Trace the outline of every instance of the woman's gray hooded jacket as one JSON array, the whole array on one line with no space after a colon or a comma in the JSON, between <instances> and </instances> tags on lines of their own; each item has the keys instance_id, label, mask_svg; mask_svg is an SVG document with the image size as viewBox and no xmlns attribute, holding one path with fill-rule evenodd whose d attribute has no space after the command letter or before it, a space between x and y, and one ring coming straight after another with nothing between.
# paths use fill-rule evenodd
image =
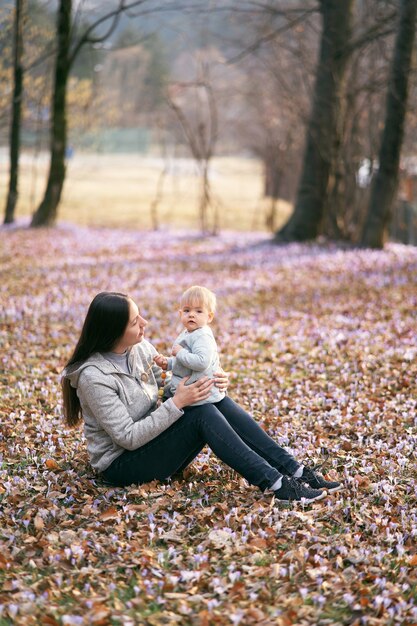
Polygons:
<instances>
[{"instance_id":1,"label":"woman's gray hooded jacket","mask_svg":"<svg viewBox=\"0 0 417 626\"><path fill-rule=\"evenodd\" d=\"M63 374L69 379L72 387L76 388L83 415L85 436L87 441L87 449L92 467L101 472L108 468L112 462L126 450L135 450L161 434L183 414L183 410L178 409L171 398L167 400L157 408L158 386L162 384L160 368L153 363L153 357L158 353L147 340L143 340L129 351L129 367L131 374L127 374L99 353L94 354L81 364L75 364L66 369ZM141 375L147 373L147 381L141 380Z\"/></svg>"}]
</instances>

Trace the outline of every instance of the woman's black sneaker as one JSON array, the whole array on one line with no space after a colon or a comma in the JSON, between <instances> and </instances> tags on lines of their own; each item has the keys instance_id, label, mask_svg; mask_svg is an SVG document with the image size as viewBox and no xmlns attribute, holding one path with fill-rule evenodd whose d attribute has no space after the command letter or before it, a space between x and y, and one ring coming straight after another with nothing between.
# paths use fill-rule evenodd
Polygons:
<instances>
[{"instance_id":1,"label":"woman's black sneaker","mask_svg":"<svg viewBox=\"0 0 417 626\"><path fill-rule=\"evenodd\" d=\"M330 493L334 492L342 488L342 483L335 481L330 481L326 480L323 476L316 471L317 466L313 467L308 467L304 466L302 476L296 480L298 480L308 484L311 488L316 489L324 489Z\"/></svg>"},{"instance_id":2,"label":"woman's black sneaker","mask_svg":"<svg viewBox=\"0 0 417 626\"><path fill-rule=\"evenodd\" d=\"M282 479L282 484L280 489L274 491L275 497L282 502L301 502L308 503L322 498L326 496L326 492L322 490L313 489L293 477L283 476Z\"/></svg>"}]
</instances>

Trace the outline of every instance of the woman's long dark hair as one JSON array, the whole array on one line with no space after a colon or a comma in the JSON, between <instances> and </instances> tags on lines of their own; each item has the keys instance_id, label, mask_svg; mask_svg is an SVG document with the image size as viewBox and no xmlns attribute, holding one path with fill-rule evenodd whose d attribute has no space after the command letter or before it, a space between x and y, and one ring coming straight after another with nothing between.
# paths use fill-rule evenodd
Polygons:
<instances>
[{"instance_id":1,"label":"woman's long dark hair","mask_svg":"<svg viewBox=\"0 0 417 626\"><path fill-rule=\"evenodd\" d=\"M95 296L89 307L78 342L71 357L67 363L66 368L78 363L82 363L96 352L108 352L112 350L116 343L122 336L127 326L129 319L129 297L125 294L114 292L101 292ZM66 423L70 426L76 426L81 418L81 408L76 389L72 387L68 378L63 377L62 382L64 415Z\"/></svg>"}]
</instances>

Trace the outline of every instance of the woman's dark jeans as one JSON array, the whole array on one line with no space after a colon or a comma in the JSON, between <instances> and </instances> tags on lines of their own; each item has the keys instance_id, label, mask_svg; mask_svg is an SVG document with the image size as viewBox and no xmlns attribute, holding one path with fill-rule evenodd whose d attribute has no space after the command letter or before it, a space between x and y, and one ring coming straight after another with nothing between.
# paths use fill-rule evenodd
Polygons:
<instances>
[{"instance_id":1,"label":"woman's dark jeans","mask_svg":"<svg viewBox=\"0 0 417 626\"><path fill-rule=\"evenodd\" d=\"M187 467L203 448L207 444L218 458L245 478L250 484L259 486L262 491L268 488L283 474L293 475L301 465L282 448L258 425L256 421L229 397L225 397L219 403L185 407L183 416L157 437L134 451L124 451L103 473L104 478L113 485L122 486L149 482L155 479L165 479Z\"/></svg>"}]
</instances>

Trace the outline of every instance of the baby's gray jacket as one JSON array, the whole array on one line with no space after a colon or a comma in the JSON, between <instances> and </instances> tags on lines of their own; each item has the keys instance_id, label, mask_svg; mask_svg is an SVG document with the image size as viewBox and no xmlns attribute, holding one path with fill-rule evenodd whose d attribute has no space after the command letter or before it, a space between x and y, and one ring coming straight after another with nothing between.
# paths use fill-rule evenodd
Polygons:
<instances>
[{"instance_id":1,"label":"baby's gray jacket","mask_svg":"<svg viewBox=\"0 0 417 626\"><path fill-rule=\"evenodd\" d=\"M129 351L129 367L131 374L127 374L99 353L94 354L81 364L76 364L64 370L63 375L69 379L72 387L76 388L82 411L87 448L92 467L101 472L108 468L112 462L126 450L135 450L161 434L183 414L182 410L178 409L171 397L157 408L158 385L162 384L161 369L152 361L157 352L148 341L143 340ZM147 380L143 381L140 376L146 372Z\"/></svg>"},{"instance_id":2,"label":"baby's gray jacket","mask_svg":"<svg viewBox=\"0 0 417 626\"><path fill-rule=\"evenodd\" d=\"M212 378L221 369L220 364L217 346L213 333L210 327L206 325L190 333L185 328L176 339L174 343L182 346L182 348L175 357L168 358L168 370L172 370L172 376L170 388L171 392L174 393L181 379L190 375L190 380L186 382L188 385L205 376ZM209 398L191 405L193 406L221 401L225 397L225 393L220 391L216 386L213 386Z\"/></svg>"}]
</instances>

